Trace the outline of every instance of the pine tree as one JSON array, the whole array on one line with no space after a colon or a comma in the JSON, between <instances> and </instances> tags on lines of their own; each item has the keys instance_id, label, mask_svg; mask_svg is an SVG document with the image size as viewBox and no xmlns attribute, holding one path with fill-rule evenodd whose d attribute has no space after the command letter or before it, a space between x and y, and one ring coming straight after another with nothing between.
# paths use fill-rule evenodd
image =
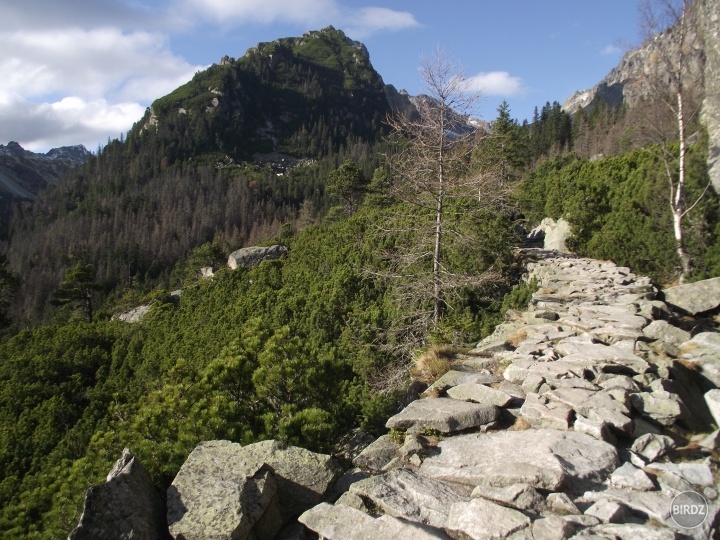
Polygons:
<instances>
[{"instance_id":1,"label":"pine tree","mask_svg":"<svg viewBox=\"0 0 720 540\"><path fill-rule=\"evenodd\" d=\"M84 308L86 319L91 324L93 320L93 294L101 288L95 281L95 271L92 264L78 261L73 268L67 268L65 278L54 292L54 298L51 302L55 305L64 305L76 303L81 304Z\"/></svg>"}]
</instances>

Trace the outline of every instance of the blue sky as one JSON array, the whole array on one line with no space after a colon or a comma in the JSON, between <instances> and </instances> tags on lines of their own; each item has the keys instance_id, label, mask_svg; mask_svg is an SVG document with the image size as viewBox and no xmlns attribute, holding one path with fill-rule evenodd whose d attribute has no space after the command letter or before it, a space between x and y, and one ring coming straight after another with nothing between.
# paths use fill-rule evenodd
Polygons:
<instances>
[{"instance_id":1,"label":"blue sky","mask_svg":"<svg viewBox=\"0 0 720 540\"><path fill-rule=\"evenodd\" d=\"M43 152L54 146L82 143L94 152L101 145L127 131L142 115L146 107L225 55L238 57L255 44L333 25L367 46L374 66L386 82L414 94L423 92L417 70L421 56L443 47L485 91L477 116L489 121L495 118L498 104L507 99L513 116L521 121L532 117L534 107L553 101L563 102L572 92L594 86L619 62L623 50L639 44L638 2L631 0L607 0L603 3L586 0L417 0L413 1L333 0L22 0L0 0L0 145L15 140L28 149Z\"/></svg>"}]
</instances>

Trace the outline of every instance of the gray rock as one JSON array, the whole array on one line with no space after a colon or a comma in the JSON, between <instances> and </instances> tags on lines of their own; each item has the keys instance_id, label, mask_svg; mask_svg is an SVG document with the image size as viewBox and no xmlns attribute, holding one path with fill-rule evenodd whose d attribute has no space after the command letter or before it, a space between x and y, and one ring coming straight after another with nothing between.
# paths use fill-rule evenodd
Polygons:
<instances>
[{"instance_id":1,"label":"gray rock","mask_svg":"<svg viewBox=\"0 0 720 540\"><path fill-rule=\"evenodd\" d=\"M583 527L583 528L596 526L601 523L599 519L593 516L582 514L578 515L568 515L561 517L566 521L576 527ZM575 539L583 538L582 533L574 536ZM594 535L592 538L596 538Z\"/></svg>"},{"instance_id":2,"label":"gray rock","mask_svg":"<svg viewBox=\"0 0 720 540\"><path fill-rule=\"evenodd\" d=\"M532 525L532 535L535 540L564 540L571 537L575 533L577 526L558 516L553 515L548 516L534 521Z\"/></svg>"},{"instance_id":3,"label":"gray rock","mask_svg":"<svg viewBox=\"0 0 720 540\"><path fill-rule=\"evenodd\" d=\"M498 377L488 374L454 370L450 370L444 374L425 390L421 395L423 397L436 397L454 386L473 383L476 384L491 384L501 381Z\"/></svg>"},{"instance_id":4,"label":"gray rock","mask_svg":"<svg viewBox=\"0 0 720 540\"><path fill-rule=\"evenodd\" d=\"M548 400L548 399L535 393L528 393L524 403L520 410L522 417L533 427L537 429L547 429L568 430L570 426L570 422L572 414L572 409L566 405Z\"/></svg>"},{"instance_id":5,"label":"gray rock","mask_svg":"<svg viewBox=\"0 0 720 540\"><path fill-rule=\"evenodd\" d=\"M415 428L437 430L443 433L450 433L478 427L496 421L500 414L498 407L491 405L482 405L454 400L447 398L425 398L413 402L400 412L386 421L386 427L392 429Z\"/></svg>"},{"instance_id":6,"label":"gray rock","mask_svg":"<svg viewBox=\"0 0 720 540\"><path fill-rule=\"evenodd\" d=\"M720 448L720 429L716 430L707 436L702 438L698 444L701 447L707 450L712 451L716 450Z\"/></svg>"},{"instance_id":7,"label":"gray rock","mask_svg":"<svg viewBox=\"0 0 720 540\"><path fill-rule=\"evenodd\" d=\"M696 282L684 284L669 288L663 290L666 303L681 309L689 314L693 315L716 308L720 305L720 278L712 278Z\"/></svg>"},{"instance_id":8,"label":"gray rock","mask_svg":"<svg viewBox=\"0 0 720 540\"><path fill-rule=\"evenodd\" d=\"M663 320L655 320L643 329L644 335L653 339L665 341L677 346L691 339L691 334Z\"/></svg>"},{"instance_id":9,"label":"gray rock","mask_svg":"<svg viewBox=\"0 0 720 540\"><path fill-rule=\"evenodd\" d=\"M322 538L328 540L360 540L392 538L398 539L409 538L415 540L448 539L442 531L435 530L386 515L378 518L374 518L357 509L344 505L333 506L326 503L322 503L303 513L298 520L309 529L315 532Z\"/></svg>"},{"instance_id":10,"label":"gray rock","mask_svg":"<svg viewBox=\"0 0 720 540\"><path fill-rule=\"evenodd\" d=\"M610 485L616 488L623 489L630 489L640 491L650 491L656 489L652 481L644 471L634 466L630 463L625 463L613 472L610 478Z\"/></svg>"},{"instance_id":11,"label":"gray rock","mask_svg":"<svg viewBox=\"0 0 720 540\"><path fill-rule=\"evenodd\" d=\"M600 344L586 345L567 343L558 345L555 350L562 355L565 363L588 367L608 365L619 366L637 374L644 374L649 368L649 364L641 358L631 352L625 350L617 345L604 345Z\"/></svg>"},{"instance_id":12,"label":"gray rock","mask_svg":"<svg viewBox=\"0 0 720 540\"><path fill-rule=\"evenodd\" d=\"M640 392L638 384L628 376L622 375L604 374L597 378L599 379L598 383L600 387L606 390L610 390L617 389L626 390L630 393Z\"/></svg>"},{"instance_id":13,"label":"gray rock","mask_svg":"<svg viewBox=\"0 0 720 540\"><path fill-rule=\"evenodd\" d=\"M203 530L203 524L211 520L216 526L228 531L232 520L237 521L234 530L245 530L255 517L260 518L263 512L257 509L265 505L269 507L272 501L268 500L274 483L277 487L277 500L281 521L278 526L320 502L327 496L342 470L332 457L285 445L277 441L269 440L244 446L226 441L208 441L197 446L183 465L168 491L168 520L172 534L195 534L187 531Z\"/></svg>"},{"instance_id":14,"label":"gray rock","mask_svg":"<svg viewBox=\"0 0 720 540\"><path fill-rule=\"evenodd\" d=\"M455 436L438 442L438 453L427 457L420 468L420 474L431 477L468 485L492 485L500 487L515 484L528 484L537 489L555 490L587 480L601 480L618 465L617 451L613 446L581 433L540 429L542 430L509 431Z\"/></svg>"},{"instance_id":15,"label":"gray rock","mask_svg":"<svg viewBox=\"0 0 720 540\"><path fill-rule=\"evenodd\" d=\"M343 494L347 492L352 484L363 479L367 478L371 475L359 468L356 467L346 470L343 474L335 483L333 487L331 496L330 496L329 501L333 501L339 498Z\"/></svg>"},{"instance_id":16,"label":"gray rock","mask_svg":"<svg viewBox=\"0 0 720 540\"><path fill-rule=\"evenodd\" d=\"M661 471L673 474L682 478L694 486L703 487L710 487L714 485L714 480L712 471L708 461L702 461L700 462L664 463L654 463L649 467L654 471Z\"/></svg>"},{"instance_id":17,"label":"gray rock","mask_svg":"<svg viewBox=\"0 0 720 540\"><path fill-rule=\"evenodd\" d=\"M653 462L667 454L675 445L673 441L670 437L664 435L650 434L646 434L635 440L631 448L632 452L642 457L648 462Z\"/></svg>"},{"instance_id":18,"label":"gray rock","mask_svg":"<svg viewBox=\"0 0 720 540\"><path fill-rule=\"evenodd\" d=\"M419 456L424 457L426 451L426 447L428 443L426 438L421 435L411 433L407 433L403 445L399 450L400 458L407 459L413 456Z\"/></svg>"},{"instance_id":19,"label":"gray rock","mask_svg":"<svg viewBox=\"0 0 720 540\"><path fill-rule=\"evenodd\" d=\"M672 497L669 497L657 491L652 491L642 492L629 490L613 489L609 489L604 491L591 491L587 492L582 496L585 500L593 502L604 500L616 502L625 506L630 509L645 515L662 523L666 522L670 516Z\"/></svg>"},{"instance_id":20,"label":"gray rock","mask_svg":"<svg viewBox=\"0 0 720 540\"><path fill-rule=\"evenodd\" d=\"M455 538L486 539L507 537L516 532L528 528L531 522L529 518L519 511L496 504L488 500L480 498L475 498L468 502L460 502L452 505L446 528L449 534Z\"/></svg>"},{"instance_id":21,"label":"gray rock","mask_svg":"<svg viewBox=\"0 0 720 540\"><path fill-rule=\"evenodd\" d=\"M399 445L393 441L389 434L381 436L375 441L369 445L358 455L352 460L355 466L366 470L377 471L381 470L398 455Z\"/></svg>"},{"instance_id":22,"label":"gray rock","mask_svg":"<svg viewBox=\"0 0 720 540\"><path fill-rule=\"evenodd\" d=\"M509 486L497 487L486 485L479 485L474 488L471 495L473 497L481 497L500 504L520 510L531 510L541 505L544 499L532 486L525 484L515 484Z\"/></svg>"},{"instance_id":23,"label":"gray rock","mask_svg":"<svg viewBox=\"0 0 720 540\"><path fill-rule=\"evenodd\" d=\"M451 506L455 503L469 500L460 495L443 482L435 479L419 476L411 471L403 469L397 469L385 474L369 478L353 484L349 490L354 493L370 500L386 514L416 522L440 528L445 526Z\"/></svg>"},{"instance_id":24,"label":"gray rock","mask_svg":"<svg viewBox=\"0 0 720 540\"><path fill-rule=\"evenodd\" d=\"M558 388L545 394L549 399L566 405L590 420L607 424L620 431L629 432L632 426L632 422L629 416L629 411L622 402L615 399L605 391L595 391L579 388Z\"/></svg>"},{"instance_id":25,"label":"gray rock","mask_svg":"<svg viewBox=\"0 0 720 540\"><path fill-rule=\"evenodd\" d=\"M546 501L547 506L557 514L566 515L575 515L580 514L580 511L568 495L562 492L557 493L551 493L547 496Z\"/></svg>"},{"instance_id":26,"label":"gray rock","mask_svg":"<svg viewBox=\"0 0 720 540\"><path fill-rule=\"evenodd\" d=\"M653 392L643 392L630 395L630 399L634 409L640 413L665 426L671 426L683 415L684 407L679 397L675 394L663 391L655 391Z\"/></svg>"},{"instance_id":27,"label":"gray rock","mask_svg":"<svg viewBox=\"0 0 720 540\"><path fill-rule=\"evenodd\" d=\"M349 491L343 493L334 504L337 506L340 505L345 505L356 509L369 514L369 511L361 497L354 493Z\"/></svg>"},{"instance_id":28,"label":"gray rock","mask_svg":"<svg viewBox=\"0 0 720 540\"><path fill-rule=\"evenodd\" d=\"M362 428L358 428L343 436L333 447L333 455L343 460L352 461L358 455L368 446L374 442L376 438Z\"/></svg>"},{"instance_id":29,"label":"gray rock","mask_svg":"<svg viewBox=\"0 0 720 540\"><path fill-rule=\"evenodd\" d=\"M615 523L622 522L625 517L625 508L616 502L604 499L603 499L590 506L585 512L585 514L598 518L602 523Z\"/></svg>"},{"instance_id":30,"label":"gray rock","mask_svg":"<svg viewBox=\"0 0 720 540\"><path fill-rule=\"evenodd\" d=\"M606 422L600 420L592 419L587 418L580 414L576 414L575 421L573 425L574 430L578 432L590 435L599 440L602 440L615 445L616 439Z\"/></svg>"},{"instance_id":31,"label":"gray rock","mask_svg":"<svg viewBox=\"0 0 720 540\"><path fill-rule=\"evenodd\" d=\"M165 505L157 492L149 475L141 464L126 447L108 475L105 483L88 489L85 496L84 508L78 524L68 537L72 540L107 538L127 538L166 539L168 532L165 516Z\"/></svg>"},{"instance_id":32,"label":"gray rock","mask_svg":"<svg viewBox=\"0 0 720 540\"><path fill-rule=\"evenodd\" d=\"M139 322L143 319L145 315L150 312L152 306L149 304L144 304L139 306L128 311L122 313L113 317L119 320L130 324Z\"/></svg>"},{"instance_id":33,"label":"gray rock","mask_svg":"<svg viewBox=\"0 0 720 540\"><path fill-rule=\"evenodd\" d=\"M197 454L193 459L192 453L168 489L167 514L170 532L173 538L181 538L185 540L199 540L210 537L227 538L247 538L255 525L274 501L277 487L274 474L262 465L252 472L246 469L239 474L228 474L220 463L206 462L200 465ZM282 528L283 522L281 518L275 522L272 532L273 537Z\"/></svg>"},{"instance_id":34,"label":"gray rock","mask_svg":"<svg viewBox=\"0 0 720 540\"><path fill-rule=\"evenodd\" d=\"M514 401L513 397L506 393L481 384L470 384L462 384L452 387L447 391L447 395L453 399L466 401L470 401L484 405L493 405L499 407L505 407Z\"/></svg>"},{"instance_id":35,"label":"gray rock","mask_svg":"<svg viewBox=\"0 0 720 540\"><path fill-rule=\"evenodd\" d=\"M261 261L278 259L287 253L287 247L279 245L264 247L249 247L240 249L233 252L229 255L228 262L228 266L232 269L236 269L240 267L251 268L258 265Z\"/></svg>"},{"instance_id":36,"label":"gray rock","mask_svg":"<svg viewBox=\"0 0 720 540\"><path fill-rule=\"evenodd\" d=\"M663 529L646 524L641 525L628 523L624 524L604 524L595 526L590 529L590 532L595 533L604 538L611 538L619 540L673 540L677 537L671 529Z\"/></svg>"},{"instance_id":37,"label":"gray rock","mask_svg":"<svg viewBox=\"0 0 720 540\"><path fill-rule=\"evenodd\" d=\"M549 217L543 219L539 225L531 232L529 238L539 239L544 238L543 244L545 249L560 252L569 252L566 243L572 233L570 225L566 220L560 218L556 221Z\"/></svg>"},{"instance_id":38,"label":"gray rock","mask_svg":"<svg viewBox=\"0 0 720 540\"><path fill-rule=\"evenodd\" d=\"M705 393L704 396L705 401L715 421L716 425L720 426L720 389L712 389Z\"/></svg>"}]
</instances>

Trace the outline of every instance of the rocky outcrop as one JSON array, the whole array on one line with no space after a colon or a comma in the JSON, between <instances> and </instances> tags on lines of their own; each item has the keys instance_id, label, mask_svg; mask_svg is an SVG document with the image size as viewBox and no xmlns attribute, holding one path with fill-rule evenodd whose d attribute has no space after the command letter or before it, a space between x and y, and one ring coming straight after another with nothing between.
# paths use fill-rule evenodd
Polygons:
<instances>
[{"instance_id":1,"label":"rocky outcrop","mask_svg":"<svg viewBox=\"0 0 720 540\"><path fill-rule=\"evenodd\" d=\"M705 96L702 107L701 120L707 128L709 136L709 154L708 158L709 174L716 192L720 192L720 2L716 0L696 0L698 15L699 32L702 40L705 59L704 72L704 84Z\"/></svg>"},{"instance_id":2,"label":"rocky outcrop","mask_svg":"<svg viewBox=\"0 0 720 540\"><path fill-rule=\"evenodd\" d=\"M334 458L271 440L243 446L227 441L210 441L200 444L190 455L167 491L167 511L148 474L134 456L126 449L108 476L105 484L87 490L84 510L78 525L70 535L70 539L184 539L231 538L237 540L275 537L290 523L290 534L299 515L329 498L337 498L332 489L343 471ZM354 480L368 477L361 472Z\"/></svg>"},{"instance_id":3,"label":"rocky outcrop","mask_svg":"<svg viewBox=\"0 0 720 540\"><path fill-rule=\"evenodd\" d=\"M210 441L201 444L191 453L168 490L167 502L168 510L167 515L170 532L173 537L187 540L209 538L273 538L289 521L325 499L343 470L331 457L270 440L244 446L226 441Z\"/></svg>"},{"instance_id":4,"label":"rocky outcrop","mask_svg":"<svg viewBox=\"0 0 720 540\"><path fill-rule=\"evenodd\" d=\"M151 540L164 540L169 537L165 517L165 505L156 490L150 477L144 468L128 449L124 449L122 455L108 475L105 483L91 488L86 493L83 513L77 526L68 537L72 540L123 539L139 538Z\"/></svg>"},{"instance_id":5,"label":"rocky outcrop","mask_svg":"<svg viewBox=\"0 0 720 540\"><path fill-rule=\"evenodd\" d=\"M524 251L529 261L527 279L536 279L539 287L525 313L512 312L496 332L454 363L450 371L386 424L394 431L367 447L353 462L371 476L363 478L355 468L348 492L333 505L325 503L305 512L299 521L323 538L345 539L377 537L486 538L710 538L720 509L714 455L720 435L713 430L720 412L720 391L707 375L717 373L694 362L720 363L720 332L694 332L694 321L672 314L648 278L640 277L615 264L535 249ZM706 522L694 529L682 529L671 516L672 500L683 491L697 492L708 502ZM477 408L452 407L452 401Z\"/></svg>"},{"instance_id":6,"label":"rocky outcrop","mask_svg":"<svg viewBox=\"0 0 720 540\"><path fill-rule=\"evenodd\" d=\"M264 247L250 247L240 249L230 254L228 260L228 266L232 269L236 269L240 267L251 268L257 265L264 260L272 260L280 258L287 253L287 247L279 245Z\"/></svg>"},{"instance_id":7,"label":"rocky outcrop","mask_svg":"<svg viewBox=\"0 0 720 540\"><path fill-rule=\"evenodd\" d=\"M527 237L527 242L534 245L536 244L548 250L558 251L563 253L570 252L566 244L572 233L570 224L564 219L560 218L556 221L551 218L547 217L542 220L540 224L531 231Z\"/></svg>"}]
</instances>

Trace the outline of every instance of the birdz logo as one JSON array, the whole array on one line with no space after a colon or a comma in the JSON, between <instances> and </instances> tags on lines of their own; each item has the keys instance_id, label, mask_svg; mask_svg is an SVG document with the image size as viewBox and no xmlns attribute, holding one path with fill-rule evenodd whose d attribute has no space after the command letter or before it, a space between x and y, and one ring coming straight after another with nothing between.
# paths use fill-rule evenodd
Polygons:
<instances>
[{"instance_id":1,"label":"birdz logo","mask_svg":"<svg viewBox=\"0 0 720 540\"><path fill-rule=\"evenodd\" d=\"M696 528L703 524L708 514L708 504L705 498L699 493L692 491L687 491L679 494L674 498L671 504L671 516L674 522L680 527L688 529Z\"/></svg>"}]
</instances>

